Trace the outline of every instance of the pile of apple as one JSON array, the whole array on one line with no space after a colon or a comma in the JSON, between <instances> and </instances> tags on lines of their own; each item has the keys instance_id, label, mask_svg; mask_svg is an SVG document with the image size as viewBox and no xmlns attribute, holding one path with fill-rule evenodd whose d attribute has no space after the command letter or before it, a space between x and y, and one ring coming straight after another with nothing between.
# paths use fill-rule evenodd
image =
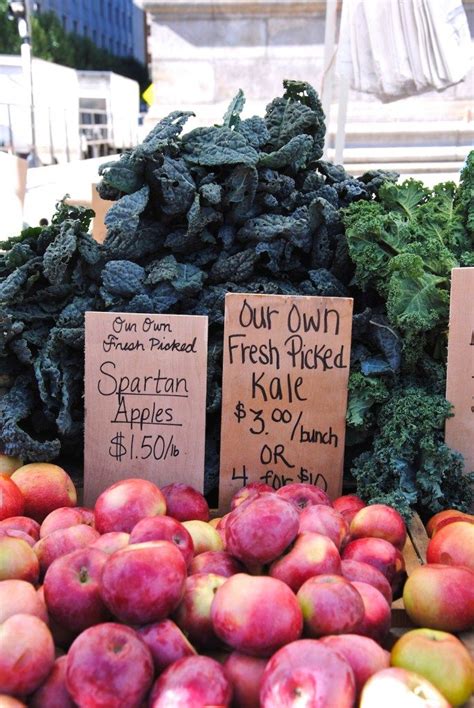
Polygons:
<instances>
[{"instance_id":1,"label":"pile of apple","mask_svg":"<svg viewBox=\"0 0 474 708\"><path fill-rule=\"evenodd\" d=\"M12 468L0 476L0 706L112 708L198 708L223 706L277 708L370 708L410 706L442 708L464 704L474 690L474 664L465 646L453 633L474 626L474 517L457 512L432 517L428 563L406 577L402 551L406 538L405 522L395 509L381 504L367 505L353 494L331 501L321 489L307 484L291 484L276 491L263 484L250 484L234 495L228 515L210 521L206 498L186 484L172 484L162 488L142 479L121 480L101 493L93 510L77 506L77 494L69 475L55 464L37 463ZM387 651L392 599L402 594L408 614L420 628L406 633Z\"/></svg>"}]
</instances>

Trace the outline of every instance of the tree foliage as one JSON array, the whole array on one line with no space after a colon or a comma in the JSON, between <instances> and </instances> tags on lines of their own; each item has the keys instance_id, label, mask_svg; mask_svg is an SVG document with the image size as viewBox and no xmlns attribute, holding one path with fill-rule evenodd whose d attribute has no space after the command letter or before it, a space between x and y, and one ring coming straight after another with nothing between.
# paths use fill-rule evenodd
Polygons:
<instances>
[{"instance_id":1,"label":"tree foliage","mask_svg":"<svg viewBox=\"0 0 474 708\"><path fill-rule=\"evenodd\" d=\"M150 82L148 68L132 56L123 57L117 56L97 46L88 38L65 31L57 15L53 12L43 12L33 16L31 20L32 50L35 57L66 66L84 70L94 70L111 71L135 80L139 83L142 93ZM0 54L20 54L20 39L18 35L16 22L7 19L7 0L0 0Z\"/></svg>"}]
</instances>

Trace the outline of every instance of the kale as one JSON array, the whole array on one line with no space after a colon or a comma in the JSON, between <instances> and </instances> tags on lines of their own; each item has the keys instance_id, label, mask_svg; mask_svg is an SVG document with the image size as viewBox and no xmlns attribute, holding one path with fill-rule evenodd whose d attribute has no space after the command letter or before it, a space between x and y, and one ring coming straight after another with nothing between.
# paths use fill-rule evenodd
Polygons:
<instances>
[{"instance_id":1,"label":"kale","mask_svg":"<svg viewBox=\"0 0 474 708\"><path fill-rule=\"evenodd\" d=\"M437 510L441 500L462 506L468 498L459 458L442 443L442 429L450 408L443 399L450 268L473 261L472 191L474 180L474 157L468 159L459 187L449 183L430 189L413 180L398 185L396 174L375 170L355 178L342 167L322 160L325 126L321 104L314 88L302 81L284 81L284 93L269 103L264 116L242 117L246 98L239 90L219 124L182 132L191 113L176 111L160 121L140 145L100 167L99 195L115 202L106 215L107 236L103 244L96 243L88 232L93 212L60 202L49 227L26 230L0 246L0 357L4 395L0 399L0 449L28 460L49 459L72 452L78 458L83 436L83 359L84 313L88 311L185 313L209 316L206 442L206 491L217 484L219 451L224 300L227 292L297 295L329 295L355 298L346 442L346 474L352 472L363 498L394 501L406 514L414 504Z\"/></svg>"}]
</instances>

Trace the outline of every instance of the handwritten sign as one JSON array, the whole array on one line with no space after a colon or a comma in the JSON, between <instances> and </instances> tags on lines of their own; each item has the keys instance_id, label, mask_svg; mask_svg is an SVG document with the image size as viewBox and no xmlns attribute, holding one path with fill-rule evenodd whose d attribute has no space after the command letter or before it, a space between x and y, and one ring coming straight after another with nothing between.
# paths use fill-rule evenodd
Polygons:
<instances>
[{"instance_id":1,"label":"handwritten sign","mask_svg":"<svg viewBox=\"0 0 474 708\"><path fill-rule=\"evenodd\" d=\"M454 406L454 416L446 420L445 436L446 444L464 455L466 473L474 470L474 267L469 268L456 268L452 270L448 348L446 397Z\"/></svg>"},{"instance_id":2,"label":"handwritten sign","mask_svg":"<svg viewBox=\"0 0 474 708\"><path fill-rule=\"evenodd\" d=\"M121 479L136 477L147 479L161 486L177 481L184 482L203 492L207 348L207 317L172 315L157 315L86 312L85 358L85 503L91 505L104 488Z\"/></svg>"},{"instance_id":3,"label":"handwritten sign","mask_svg":"<svg viewBox=\"0 0 474 708\"><path fill-rule=\"evenodd\" d=\"M224 355L219 507L224 508L238 489L252 481L263 481L276 489L291 482L305 482L320 486L333 498L341 494L351 334L352 299L341 298L265 295L226 294L225 306Z\"/></svg>"}]
</instances>

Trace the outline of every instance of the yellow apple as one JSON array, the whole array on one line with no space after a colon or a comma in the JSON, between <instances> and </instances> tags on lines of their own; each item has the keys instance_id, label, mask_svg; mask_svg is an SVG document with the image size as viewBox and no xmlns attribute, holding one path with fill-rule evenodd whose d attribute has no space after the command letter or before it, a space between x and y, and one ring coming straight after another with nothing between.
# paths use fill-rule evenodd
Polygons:
<instances>
[{"instance_id":1,"label":"yellow apple","mask_svg":"<svg viewBox=\"0 0 474 708\"><path fill-rule=\"evenodd\" d=\"M415 672L425 677L442 693L452 706L460 706L468 700L474 689L474 664L467 649L458 638L451 634L446 632L425 628L420 628L405 633L394 645L391 652L391 662L393 666L404 668Z\"/></svg>"}]
</instances>

